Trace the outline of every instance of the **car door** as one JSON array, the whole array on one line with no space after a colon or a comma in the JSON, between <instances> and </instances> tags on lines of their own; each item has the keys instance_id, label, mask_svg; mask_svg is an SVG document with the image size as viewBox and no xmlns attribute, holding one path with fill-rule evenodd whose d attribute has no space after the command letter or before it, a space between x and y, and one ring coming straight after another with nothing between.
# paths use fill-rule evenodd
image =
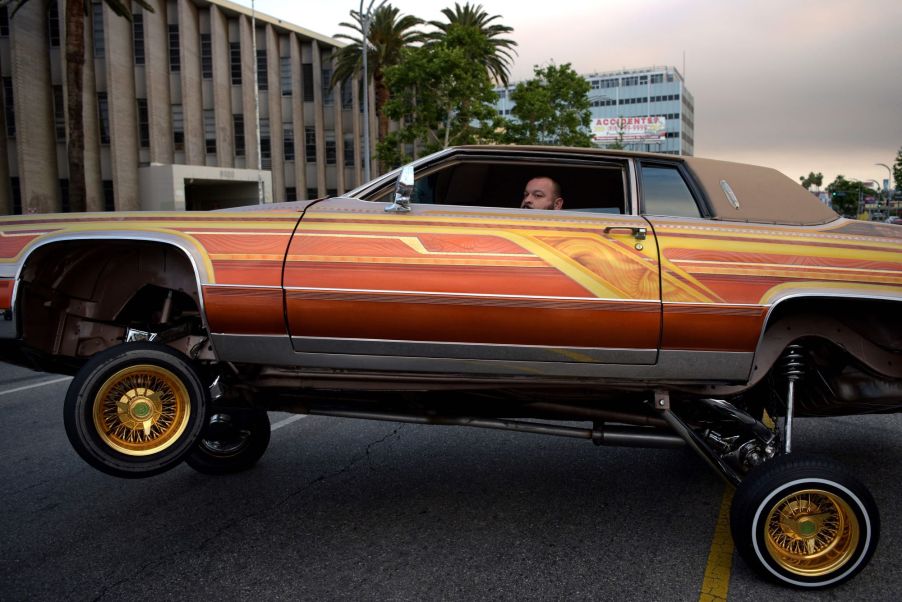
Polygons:
<instances>
[{"instance_id":1,"label":"car door","mask_svg":"<svg viewBox=\"0 0 902 602\"><path fill-rule=\"evenodd\" d=\"M644 159L638 163L640 210L655 230L661 259L663 315L662 334L662 350L665 355L675 352L692 353L717 352L721 361L731 354L739 356L750 353L757 345L767 308L746 292L767 285L768 280L760 274L746 275L749 258L736 248L735 239L737 235L745 236L753 245L774 228L758 229L743 223L733 224L711 221L708 208L699 188L681 163ZM762 254L756 251L751 257L757 262Z\"/></svg>"},{"instance_id":2,"label":"car door","mask_svg":"<svg viewBox=\"0 0 902 602\"><path fill-rule=\"evenodd\" d=\"M284 272L285 307L293 348L314 365L356 367L458 370L464 372L560 373L563 365L653 364L658 354L661 324L660 283L656 242L644 218L627 214L610 215L588 211L536 211L501 207L413 204L409 213L385 213L387 203L350 199L329 199L306 210L288 249Z\"/></svg>"}]
</instances>

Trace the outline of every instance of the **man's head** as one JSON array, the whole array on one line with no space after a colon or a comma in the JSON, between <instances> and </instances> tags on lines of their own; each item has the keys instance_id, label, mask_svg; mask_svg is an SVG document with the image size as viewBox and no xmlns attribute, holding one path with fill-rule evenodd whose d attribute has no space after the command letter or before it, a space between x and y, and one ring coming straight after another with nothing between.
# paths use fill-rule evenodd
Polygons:
<instances>
[{"instance_id":1,"label":"man's head","mask_svg":"<svg viewBox=\"0 0 902 602\"><path fill-rule=\"evenodd\" d=\"M523 192L523 198L521 204L521 208L534 209L549 209L554 210L562 208L564 202L561 193L560 185L554 180L548 177L541 176L532 179L528 181Z\"/></svg>"}]
</instances>

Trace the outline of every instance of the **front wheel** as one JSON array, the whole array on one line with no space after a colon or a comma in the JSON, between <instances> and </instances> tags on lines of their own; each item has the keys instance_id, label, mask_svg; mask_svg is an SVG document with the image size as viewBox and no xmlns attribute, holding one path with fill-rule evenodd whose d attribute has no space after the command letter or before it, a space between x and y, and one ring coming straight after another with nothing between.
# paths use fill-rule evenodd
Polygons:
<instances>
[{"instance_id":1,"label":"front wheel","mask_svg":"<svg viewBox=\"0 0 902 602\"><path fill-rule=\"evenodd\" d=\"M751 473L738 487L731 508L731 530L738 552L749 565L764 576L785 584L806 589L818 589L837 585L851 578L864 568L875 550L879 535L879 518L876 505L868 490L849 472L833 461L804 455L792 454L771 460Z\"/></svg>"},{"instance_id":2,"label":"front wheel","mask_svg":"<svg viewBox=\"0 0 902 602\"><path fill-rule=\"evenodd\" d=\"M78 372L69 387L64 406L64 420L66 432L71 444L80 456L95 468L114 476L136 478L154 475L174 467L189 453L200 435L206 408L206 392L197 374L186 356L168 347L152 343L125 343L96 354Z\"/></svg>"},{"instance_id":3,"label":"front wheel","mask_svg":"<svg viewBox=\"0 0 902 602\"><path fill-rule=\"evenodd\" d=\"M271 427L267 412L263 410L242 409L240 410L222 410L211 415L199 442L186 459L187 464L200 473L216 475L235 473L252 468L265 452L270 441Z\"/></svg>"}]
</instances>

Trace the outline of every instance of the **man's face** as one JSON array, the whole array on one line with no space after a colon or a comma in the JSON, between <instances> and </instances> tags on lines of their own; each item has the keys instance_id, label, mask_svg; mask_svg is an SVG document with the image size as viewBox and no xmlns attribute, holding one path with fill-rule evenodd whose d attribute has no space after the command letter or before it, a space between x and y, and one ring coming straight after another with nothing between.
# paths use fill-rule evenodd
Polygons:
<instances>
[{"instance_id":1,"label":"man's face","mask_svg":"<svg viewBox=\"0 0 902 602\"><path fill-rule=\"evenodd\" d=\"M521 208L532 209L560 209L563 204L563 200L560 196L555 194L553 181L550 178L541 177L532 179L528 182L523 193L523 199L521 203Z\"/></svg>"}]
</instances>

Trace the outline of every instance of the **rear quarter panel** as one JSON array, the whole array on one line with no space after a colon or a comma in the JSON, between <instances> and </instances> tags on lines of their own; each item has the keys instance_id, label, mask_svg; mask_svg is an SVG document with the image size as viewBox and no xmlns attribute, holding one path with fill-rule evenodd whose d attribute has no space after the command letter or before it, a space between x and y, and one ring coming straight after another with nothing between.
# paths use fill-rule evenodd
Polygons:
<instances>
[{"instance_id":1,"label":"rear quarter panel","mask_svg":"<svg viewBox=\"0 0 902 602\"><path fill-rule=\"evenodd\" d=\"M782 301L799 296L902 299L902 227L864 223L843 219L819 226L783 226L715 221L651 218L660 247L664 312L662 349L754 351L769 311Z\"/></svg>"}]
</instances>

